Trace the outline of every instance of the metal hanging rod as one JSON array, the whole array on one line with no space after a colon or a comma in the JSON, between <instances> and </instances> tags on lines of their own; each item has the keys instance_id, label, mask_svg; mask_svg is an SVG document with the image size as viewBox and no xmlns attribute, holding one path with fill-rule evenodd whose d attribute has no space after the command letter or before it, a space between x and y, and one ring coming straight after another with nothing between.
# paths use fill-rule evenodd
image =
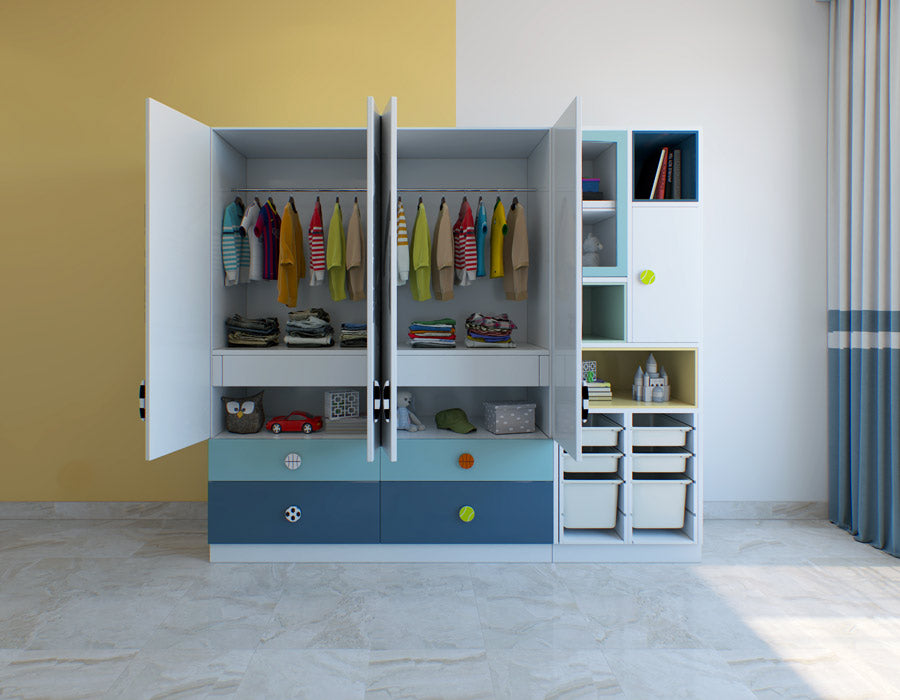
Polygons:
<instances>
[{"instance_id":1,"label":"metal hanging rod","mask_svg":"<svg viewBox=\"0 0 900 700\"><path fill-rule=\"evenodd\" d=\"M466 193L485 192L535 192L538 188L520 187L515 188L507 187L468 187L464 188L456 187L414 187L410 188L398 188L397 192L462 192Z\"/></svg>"},{"instance_id":2,"label":"metal hanging rod","mask_svg":"<svg viewBox=\"0 0 900 700\"><path fill-rule=\"evenodd\" d=\"M336 192L340 193L351 192L366 192L367 188L311 187L272 188L264 187L259 188L232 188L231 192L279 192L283 193L304 192L313 192L317 193L330 192Z\"/></svg>"}]
</instances>

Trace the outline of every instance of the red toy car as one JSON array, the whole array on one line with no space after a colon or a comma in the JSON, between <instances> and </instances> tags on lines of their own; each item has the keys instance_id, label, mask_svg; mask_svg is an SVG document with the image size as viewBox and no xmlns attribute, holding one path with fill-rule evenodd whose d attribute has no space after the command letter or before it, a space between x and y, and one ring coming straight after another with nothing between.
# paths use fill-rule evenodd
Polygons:
<instances>
[{"instance_id":1,"label":"red toy car","mask_svg":"<svg viewBox=\"0 0 900 700\"><path fill-rule=\"evenodd\" d=\"M270 419L266 424L265 428L277 434L283 431L290 432L297 432L301 431L307 434L323 429L323 421L321 417L317 416L312 416L307 413L300 411L295 411L286 416L280 416Z\"/></svg>"}]
</instances>

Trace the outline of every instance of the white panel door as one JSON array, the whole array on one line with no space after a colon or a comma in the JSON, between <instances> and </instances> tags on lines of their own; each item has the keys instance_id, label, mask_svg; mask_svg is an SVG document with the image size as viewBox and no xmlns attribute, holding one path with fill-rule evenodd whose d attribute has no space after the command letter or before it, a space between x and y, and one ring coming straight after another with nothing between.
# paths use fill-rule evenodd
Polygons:
<instances>
[{"instance_id":1,"label":"white panel door","mask_svg":"<svg viewBox=\"0 0 900 700\"><path fill-rule=\"evenodd\" d=\"M634 342L679 342L694 343L700 341L701 231L700 209L695 206L671 206L657 204L633 207L632 224L632 329ZM652 275L641 276L645 272L652 272Z\"/></svg>"},{"instance_id":2,"label":"white panel door","mask_svg":"<svg viewBox=\"0 0 900 700\"><path fill-rule=\"evenodd\" d=\"M397 345L397 247L397 167L397 97L392 97L381 118L382 142L382 214L385 219L382 241L383 261L381 325L380 329L381 357L381 379L383 390L383 400L389 419L381 423L382 444L390 461L397 461L397 432L394 414L396 409Z\"/></svg>"},{"instance_id":3,"label":"white panel door","mask_svg":"<svg viewBox=\"0 0 900 700\"><path fill-rule=\"evenodd\" d=\"M207 439L210 435L211 389L210 374L211 328L211 131L209 127L148 98L146 105L146 202L145 206L146 262L145 318L146 322L146 459L154 459Z\"/></svg>"},{"instance_id":4,"label":"white panel door","mask_svg":"<svg viewBox=\"0 0 900 700\"><path fill-rule=\"evenodd\" d=\"M366 355L367 393L367 461L372 462L376 460L376 449L381 445L381 431L376 410L375 386L379 379L381 349L378 342L379 337L381 301L377 294L376 280L381 269L382 248L381 244L381 194L379 190L381 175L381 117L376 113L374 97L368 97L367 102L367 152L366 156L367 170L366 203L367 218L366 225L366 297L368 342Z\"/></svg>"},{"instance_id":5,"label":"white panel door","mask_svg":"<svg viewBox=\"0 0 900 700\"><path fill-rule=\"evenodd\" d=\"M551 190L553 258L553 288L552 311L553 344L551 357L552 389L554 415L553 438L571 455L580 460L581 448L581 307L582 303L581 284L582 276L581 253L581 98L576 98L551 130Z\"/></svg>"}]
</instances>

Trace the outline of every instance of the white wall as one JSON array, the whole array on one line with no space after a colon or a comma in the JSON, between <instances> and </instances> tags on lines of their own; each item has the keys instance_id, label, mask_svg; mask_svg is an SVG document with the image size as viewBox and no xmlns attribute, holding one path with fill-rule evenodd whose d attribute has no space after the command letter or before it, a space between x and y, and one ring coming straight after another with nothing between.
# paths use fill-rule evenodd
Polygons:
<instances>
[{"instance_id":1,"label":"white wall","mask_svg":"<svg viewBox=\"0 0 900 700\"><path fill-rule=\"evenodd\" d=\"M825 150L828 4L811 0L554 0L457 0L457 126L551 125L576 94L582 96L585 127L701 128L703 132L704 278L703 407L705 500L826 500Z\"/></svg>"}]
</instances>

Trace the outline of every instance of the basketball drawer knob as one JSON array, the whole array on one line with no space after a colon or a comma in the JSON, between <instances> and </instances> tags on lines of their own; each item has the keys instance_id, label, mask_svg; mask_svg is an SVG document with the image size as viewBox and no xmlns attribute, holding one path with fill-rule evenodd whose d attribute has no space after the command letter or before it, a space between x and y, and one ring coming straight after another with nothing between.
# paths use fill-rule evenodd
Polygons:
<instances>
[{"instance_id":1,"label":"basketball drawer knob","mask_svg":"<svg viewBox=\"0 0 900 700\"><path fill-rule=\"evenodd\" d=\"M284 513L284 517L288 522L293 523L298 522L301 518L302 512L300 508L292 505L285 509Z\"/></svg>"},{"instance_id":2,"label":"basketball drawer knob","mask_svg":"<svg viewBox=\"0 0 900 700\"><path fill-rule=\"evenodd\" d=\"M296 453L289 453L284 459L284 463L285 467L289 470L297 470L301 466L302 462L301 456Z\"/></svg>"},{"instance_id":3,"label":"basketball drawer knob","mask_svg":"<svg viewBox=\"0 0 900 700\"><path fill-rule=\"evenodd\" d=\"M469 523L473 520L475 516L475 512L473 507L465 505L459 509L458 514L460 520L465 523Z\"/></svg>"},{"instance_id":4,"label":"basketball drawer knob","mask_svg":"<svg viewBox=\"0 0 900 700\"><path fill-rule=\"evenodd\" d=\"M458 458L458 465L463 469L471 469L474 465L474 457L469 453L462 453Z\"/></svg>"},{"instance_id":5,"label":"basketball drawer knob","mask_svg":"<svg viewBox=\"0 0 900 700\"><path fill-rule=\"evenodd\" d=\"M645 285L650 285L654 283L655 279L655 274L652 270L648 269L640 272L639 277L640 282Z\"/></svg>"}]
</instances>

